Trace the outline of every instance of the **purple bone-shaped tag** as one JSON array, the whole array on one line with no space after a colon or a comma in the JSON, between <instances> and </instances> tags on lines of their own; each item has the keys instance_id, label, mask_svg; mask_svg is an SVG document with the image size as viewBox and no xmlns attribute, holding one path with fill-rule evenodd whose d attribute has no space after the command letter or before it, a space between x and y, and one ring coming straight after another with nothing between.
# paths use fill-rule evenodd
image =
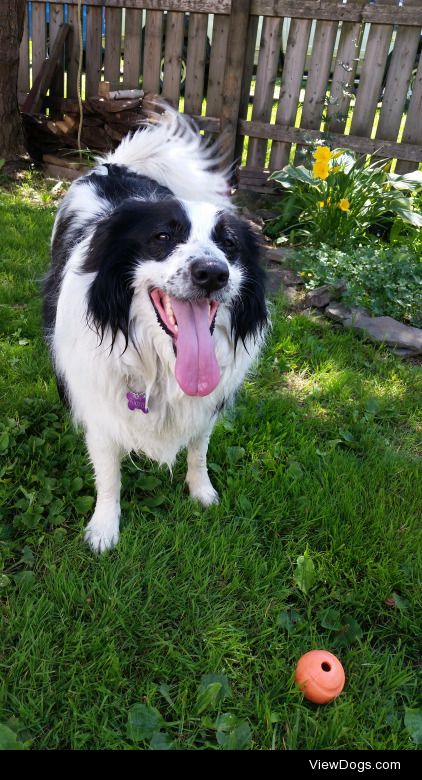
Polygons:
<instances>
[{"instance_id":1,"label":"purple bone-shaped tag","mask_svg":"<svg viewBox=\"0 0 422 780\"><path fill-rule=\"evenodd\" d=\"M128 392L126 395L128 402L128 407L131 411L138 409L142 411L142 412L146 414L150 411L146 407L146 398L144 393L138 393Z\"/></svg>"}]
</instances>

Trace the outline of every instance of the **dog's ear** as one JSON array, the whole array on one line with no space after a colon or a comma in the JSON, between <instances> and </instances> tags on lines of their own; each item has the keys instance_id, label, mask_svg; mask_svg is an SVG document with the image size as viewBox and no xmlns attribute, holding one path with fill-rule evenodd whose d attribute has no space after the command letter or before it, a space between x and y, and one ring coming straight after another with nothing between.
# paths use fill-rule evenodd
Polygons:
<instances>
[{"instance_id":1,"label":"dog's ear","mask_svg":"<svg viewBox=\"0 0 422 780\"><path fill-rule=\"evenodd\" d=\"M243 220L237 219L236 233L240 249L240 260L243 278L240 289L240 293L232 305L231 320L231 325L235 346L240 338L244 344L247 337L257 338L268 322L268 314L265 297L265 287L266 275L262 265L262 242L256 231Z\"/></svg>"},{"instance_id":2,"label":"dog's ear","mask_svg":"<svg viewBox=\"0 0 422 780\"><path fill-rule=\"evenodd\" d=\"M129 315L133 294L133 281L136 264L140 251L139 241L134 238L130 229L126 230L122 213L115 212L99 223L94 232L83 268L84 273L97 272L89 289L88 296L88 323L95 328L102 342L106 329L110 329L112 339L111 344L112 350L118 331L122 331L125 341L125 349L128 345Z\"/></svg>"}]
</instances>

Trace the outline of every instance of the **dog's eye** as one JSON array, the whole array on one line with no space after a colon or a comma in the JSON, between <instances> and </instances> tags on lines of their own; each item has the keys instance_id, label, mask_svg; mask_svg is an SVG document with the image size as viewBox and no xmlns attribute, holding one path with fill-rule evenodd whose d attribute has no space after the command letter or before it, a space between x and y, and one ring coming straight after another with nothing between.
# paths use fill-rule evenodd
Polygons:
<instances>
[{"instance_id":1,"label":"dog's eye","mask_svg":"<svg viewBox=\"0 0 422 780\"><path fill-rule=\"evenodd\" d=\"M232 250L236 247L236 243L233 239L229 238L225 238L222 242L223 247L228 250Z\"/></svg>"},{"instance_id":2,"label":"dog's eye","mask_svg":"<svg viewBox=\"0 0 422 780\"><path fill-rule=\"evenodd\" d=\"M166 242L171 240L171 237L169 233L165 232L161 232L155 236L155 239L162 242Z\"/></svg>"}]
</instances>

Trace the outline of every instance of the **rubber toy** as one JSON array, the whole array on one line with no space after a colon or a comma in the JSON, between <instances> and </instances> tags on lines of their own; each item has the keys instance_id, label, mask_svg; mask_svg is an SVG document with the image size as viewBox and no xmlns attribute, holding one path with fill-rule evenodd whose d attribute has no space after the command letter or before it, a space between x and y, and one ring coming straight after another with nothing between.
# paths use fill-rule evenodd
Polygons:
<instances>
[{"instance_id":1,"label":"rubber toy","mask_svg":"<svg viewBox=\"0 0 422 780\"><path fill-rule=\"evenodd\" d=\"M305 698L314 703L323 704L330 702L337 698L344 688L345 680L345 675L343 667L339 660L331 653L325 650L314 650L307 653L300 658L296 667L295 674L295 681L302 691Z\"/></svg>"}]
</instances>

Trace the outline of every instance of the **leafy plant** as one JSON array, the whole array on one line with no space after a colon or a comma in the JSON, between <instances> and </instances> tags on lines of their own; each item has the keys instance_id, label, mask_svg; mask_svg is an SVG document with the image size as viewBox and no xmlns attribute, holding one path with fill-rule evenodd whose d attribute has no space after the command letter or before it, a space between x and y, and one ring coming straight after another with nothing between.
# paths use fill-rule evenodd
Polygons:
<instances>
[{"instance_id":1,"label":"leafy plant","mask_svg":"<svg viewBox=\"0 0 422 780\"><path fill-rule=\"evenodd\" d=\"M416 171L401 176L387 172L385 163L375 162L366 166L365 157L359 157L347 150L331 150L325 146L317 146L313 154L314 159L312 167L286 165L281 171L274 171L269 178L279 183L287 192L280 204L280 215L267 224L265 233L276 240L283 241L283 234L289 234L290 239L302 241L308 239L317 244L324 242L335 247L370 239L375 234L385 237L396 223L407 223L415 227L422 227L422 216L415 208L411 194L422 188L422 172Z\"/></svg>"},{"instance_id":2,"label":"leafy plant","mask_svg":"<svg viewBox=\"0 0 422 780\"><path fill-rule=\"evenodd\" d=\"M298 557L297 560L295 572L295 581L300 590L306 595L307 595L314 584L316 580L316 576L315 567L307 547L304 554Z\"/></svg>"},{"instance_id":3,"label":"leafy plant","mask_svg":"<svg viewBox=\"0 0 422 780\"><path fill-rule=\"evenodd\" d=\"M322 244L317 250L297 250L292 259L295 267L300 271L307 288L312 289L326 283L330 283L343 279L348 287L342 297L344 302L364 306L377 316L389 315L417 327L422 326L422 304L420 292L422 284L422 258L420 254L404 246L390 247L380 247L360 246L350 251L341 251Z\"/></svg>"}]
</instances>

